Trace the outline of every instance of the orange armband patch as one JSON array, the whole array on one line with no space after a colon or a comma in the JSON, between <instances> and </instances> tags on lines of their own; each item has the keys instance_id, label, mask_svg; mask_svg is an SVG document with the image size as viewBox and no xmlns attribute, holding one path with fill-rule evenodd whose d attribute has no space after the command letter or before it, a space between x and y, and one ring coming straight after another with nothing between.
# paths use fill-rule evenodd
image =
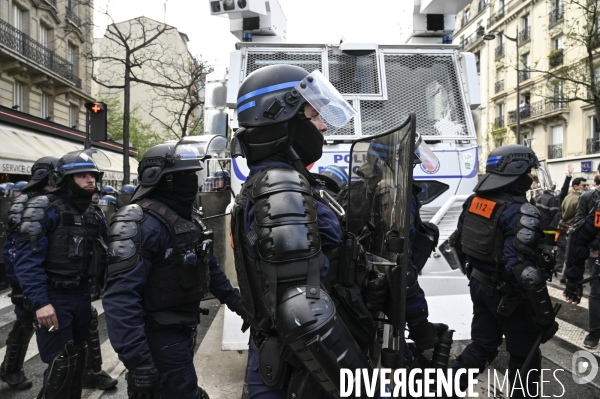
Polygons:
<instances>
[{"instance_id":1,"label":"orange armband patch","mask_svg":"<svg viewBox=\"0 0 600 399\"><path fill-rule=\"evenodd\" d=\"M595 213L594 226L600 228L600 211L596 211Z\"/></svg>"},{"instance_id":2,"label":"orange armband patch","mask_svg":"<svg viewBox=\"0 0 600 399\"><path fill-rule=\"evenodd\" d=\"M474 197L469 208L469 212L489 219L491 218L493 211L497 203L493 201L478 197Z\"/></svg>"}]
</instances>

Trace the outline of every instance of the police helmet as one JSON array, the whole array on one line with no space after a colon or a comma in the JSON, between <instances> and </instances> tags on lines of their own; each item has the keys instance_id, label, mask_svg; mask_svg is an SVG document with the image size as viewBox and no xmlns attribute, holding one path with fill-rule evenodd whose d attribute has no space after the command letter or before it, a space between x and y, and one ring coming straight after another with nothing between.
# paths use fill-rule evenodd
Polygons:
<instances>
[{"instance_id":1,"label":"police helmet","mask_svg":"<svg viewBox=\"0 0 600 399\"><path fill-rule=\"evenodd\" d=\"M100 195L101 197L106 195L115 196L116 192L116 191L113 187L109 185L106 185L101 188Z\"/></svg>"},{"instance_id":2,"label":"police helmet","mask_svg":"<svg viewBox=\"0 0 600 399\"><path fill-rule=\"evenodd\" d=\"M31 179L22 190L22 192L27 192L41 189L48 185L53 186L54 184L54 170L58 163L59 158L54 156L47 156L39 159L33 165L31 173Z\"/></svg>"},{"instance_id":3,"label":"police helmet","mask_svg":"<svg viewBox=\"0 0 600 399\"><path fill-rule=\"evenodd\" d=\"M206 178L203 184L202 191L204 192L208 192L215 191L214 177L211 176Z\"/></svg>"},{"instance_id":4,"label":"police helmet","mask_svg":"<svg viewBox=\"0 0 600 399\"><path fill-rule=\"evenodd\" d=\"M237 131L232 146L233 156L243 156L251 163L259 161L277 153L282 153L290 162L299 159L306 165L319 159L322 155L323 135L310 121L310 117L304 116L304 105L309 103L327 124L335 128L343 126L354 116L355 111L342 96L318 70L310 73L300 67L282 64L263 67L250 74L242 83L238 92L237 108L239 125L244 128Z\"/></svg>"},{"instance_id":5,"label":"police helmet","mask_svg":"<svg viewBox=\"0 0 600 399\"><path fill-rule=\"evenodd\" d=\"M135 186L130 184L126 184L122 186L119 192L119 194L123 194L128 195L133 194L135 190Z\"/></svg>"},{"instance_id":6,"label":"police helmet","mask_svg":"<svg viewBox=\"0 0 600 399\"><path fill-rule=\"evenodd\" d=\"M204 151L197 142L188 141L184 138L178 142L173 144L166 143L157 145L147 150L139 164L138 169L138 173L140 182L131 200L131 202L144 198L153 191L163 176L168 176L171 172L188 171L198 171L203 169L202 162Z\"/></svg>"},{"instance_id":7,"label":"police helmet","mask_svg":"<svg viewBox=\"0 0 600 399\"><path fill-rule=\"evenodd\" d=\"M214 188L217 190L221 190L225 189L230 186L230 181L231 181L229 172L224 170L220 170L214 173Z\"/></svg>"},{"instance_id":8,"label":"police helmet","mask_svg":"<svg viewBox=\"0 0 600 399\"><path fill-rule=\"evenodd\" d=\"M11 188L10 193L10 197L15 197L21 194L23 189L27 184L29 182L25 181L20 181L16 183L15 183L13 187Z\"/></svg>"},{"instance_id":9,"label":"police helmet","mask_svg":"<svg viewBox=\"0 0 600 399\"><path fill-rule=\"evenodd\" d=\"M4 184L0 184L0 196L5 196L6 192L5 186Z\"/></svg>"},{"instance_id":10,"label":"police helmet","mask_svg":"<svg viewBox=\"0 0 600 399\"><path fill-rule=\"evenodd\" d=\"M539 168L539 162L537 156L530 148L523 145L512 144L495 148L488 156L486 166L486 173L479 181L474 190L476 193L494 190L508 185L514 183L521 175L532 172L530 170Z\"/></svg>"},{"instance_id":11,"label":"police helmet","mask_svg":"<svg viewBox=\"0 0 600 399\"><path fill-rule=\"evenodd\" d=\"M347 172L342 168L336 165L329 165L318 172L317 177L322 180L323 180L327 188L332 191L336 194L347 186L349 182L349 178Z\"/></svg>"},{"instance_id":12,"label":"police helmet","mask_svg":"<svg viewBox=\"0 0 600 399\"><path fill-rule=\"evenodd\" d=\"M99 199L98 204L99 205L112 206L117 207L117 200L114 196L110 195L104 195Z\"/></svg>"},{"instance_id":13,"label":"police helmet","mask_svg":"<svg viewBox=\"0 0 600 399\"><path fill-rule=\"evenodd\" d=\"M8 196L11 190L14 186L15 184L11 182L6 182L5 184L4 182L5 195Z\"/></svg>"},{"instance_id":14,"label":"police helmet","mask_svg":"<svg viewBox=\"0 0 600 399\"><path fill-rule=\"evenodd\" d=\"M66 177L77 174L90 173L94 174L97 183L99 183L103 174L99 169L97 162L110 167L110 162L103 152L93 149L89 149L87 150L69 152L60 158L55 169L55 187L59 188L65 186L67 181Z\"/></svg>"}]
</instances>

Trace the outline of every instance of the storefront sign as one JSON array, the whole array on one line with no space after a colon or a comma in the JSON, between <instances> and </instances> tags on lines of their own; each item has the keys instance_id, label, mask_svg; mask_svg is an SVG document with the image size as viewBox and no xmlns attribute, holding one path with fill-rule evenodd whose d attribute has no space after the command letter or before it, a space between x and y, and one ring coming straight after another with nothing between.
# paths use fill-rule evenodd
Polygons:
<instances>
[{"instance_id":1,"label":"storefront sign","mask_svg":"<svg viewBox=\"0 0 600 399\"><path fill-rule=\"evenodd\" d=\"M32 166L33 166L33 162L21 161L16 160L0 159L0 173L15 174L30 175Z\"/></svg>"},{"instance_id":2,"label":"storefront sign","mask_svg":"<svg viewBox=\"0 0 600 399\"><path fill-rule=\"evenodd\" d=\"M582 161L581 164L581 172L585 172L587 173L592 172L592 161Z\"/></svg>"}]
</instances>

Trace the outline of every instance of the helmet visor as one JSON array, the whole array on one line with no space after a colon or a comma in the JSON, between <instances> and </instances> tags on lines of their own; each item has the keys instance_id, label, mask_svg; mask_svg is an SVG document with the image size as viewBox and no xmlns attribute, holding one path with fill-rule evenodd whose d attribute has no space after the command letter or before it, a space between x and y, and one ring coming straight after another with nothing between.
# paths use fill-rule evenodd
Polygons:
<instances>
[{"instance_id":1,"label":"helmet visor","mask_svg":"<svg viewBox=\"0 0 600 399\"><path fill-rule=\"evenodd\" d=\"M419 160L422 164L422 169L427 173L434 173L438 170L440 165L439 160L435 154L427 144L423 141L421 136L417 135L415 146L415 154Z\"/></svg>"},{"instance_id":2,"label":"helmet visor","mask_svg":"<svg viewBox=\"0 0 600 399\"><path fill-rule=\"evenodd\" d=\"M192 159L196 158L201 159L206 155L206 151L205 144L189 140L183 139L178 142L176 146L174 155L182 159L188 158Z\"/></svg>"},{"instance_id":3,"label":"helmet visor","mask_svg":"<svg viewBox=\"0 0 600 399\"><path fill-rule=\"evenodd\" d=\"M66 163L60 166L59 169L63 170L82 169L89 167L94 168L101 170L110 168L111 162L108 157L103 151L96 149L87 149L78 152L68 153L71 154L76 154L75 161L76 162Z\"/></svg>"},{"instance_id":4,"label":"helmet visor","mask_svg":"<svg viewBox=\"0 0 600 399\"><path fill-rule=\"evenodd\" d=\"M548 172L541 166L538 168L532 168L531 172L534 177L534 186L537 179L537 187L532 187L533 190L538 189L538 191L549 190L554 190L554 185ZM537 192L534 194L538 194Z\"/></svg>"},{"instance_id":5,"label":"helmet visor","mask_svg":"<svg viewBox=\"0 0 600 399\"><path fill-rule=\"evenodd\" d=\"M339 129L348 122L355 116L356 112L337 90L324 76L320 71L315 70L296 85L295 88L298 92L321 116L327 123Z\"/></svg>"}]
</instances>

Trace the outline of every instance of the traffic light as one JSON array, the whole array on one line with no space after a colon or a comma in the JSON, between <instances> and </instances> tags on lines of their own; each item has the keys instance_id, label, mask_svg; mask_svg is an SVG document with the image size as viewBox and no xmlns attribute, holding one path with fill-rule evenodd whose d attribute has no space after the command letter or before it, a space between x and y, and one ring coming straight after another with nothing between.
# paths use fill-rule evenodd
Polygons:
<instances>
[{"instance_id":1,"label":"traffic light","mask_svg":"<svg viewBox=\"0 0 600 399\"><path fill-rule=\"evenodd\" d=\"M85 103L85 107L88 111L89 119L89 124L90 140L98 142L99 141L107 141L107 118L108 108L106 103L100 102L89 102Z\"/></svg>"}]
</instances>

